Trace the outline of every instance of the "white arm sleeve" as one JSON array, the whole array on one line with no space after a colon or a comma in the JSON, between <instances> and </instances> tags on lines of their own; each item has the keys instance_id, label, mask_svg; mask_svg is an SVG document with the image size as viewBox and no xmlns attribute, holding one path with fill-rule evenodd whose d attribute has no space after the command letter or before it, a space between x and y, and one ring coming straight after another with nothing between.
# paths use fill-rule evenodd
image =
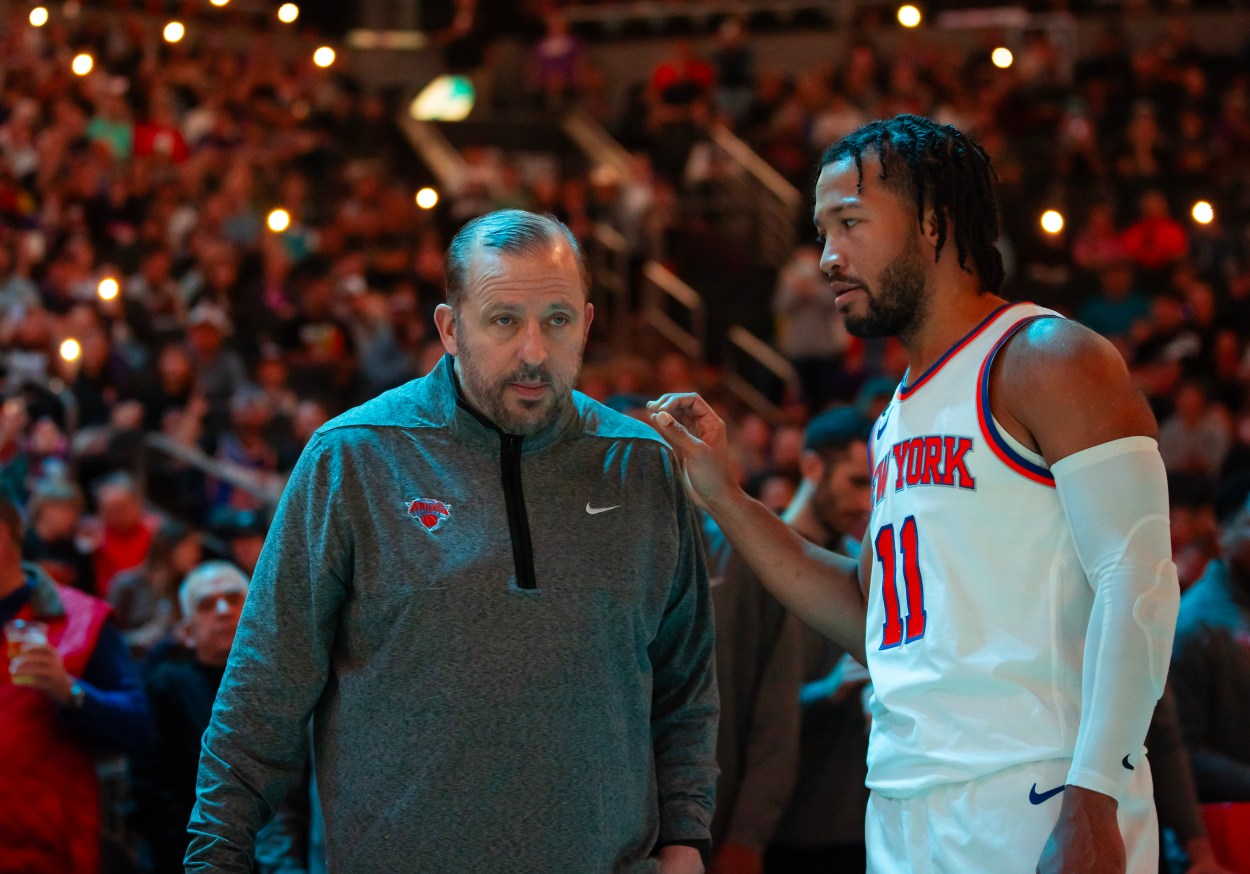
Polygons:
<instances>
[{"instance_id":1,"label":"white arm sleeve","mask_svg":"<svg viewBox=\"0 0 1250 874\"><path fill-rule=\"evenodd\" d=\"M1080 561L1095 594L1084 648L1081 718L1068 782L1121 799L1128 785L1133 762L1138 759L1157 699L1161 697L1170 659L1179 599L1179 585L1171 555L1166 473L1154 439L1142 436L1119 439L1078 452L1050 467Z\"/></svg>"}]
</instances>

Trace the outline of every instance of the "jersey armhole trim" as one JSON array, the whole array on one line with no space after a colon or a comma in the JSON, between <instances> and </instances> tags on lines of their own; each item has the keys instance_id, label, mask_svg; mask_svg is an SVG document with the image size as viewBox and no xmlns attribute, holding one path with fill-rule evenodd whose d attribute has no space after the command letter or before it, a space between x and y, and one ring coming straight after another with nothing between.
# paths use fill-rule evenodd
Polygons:
<instances>
[{"instance_id":1,"label":"jersey armhole trim","mask_svg":"<svg viewBox=\"0 0 1250 874\"><path fill-rule=\"evenodd\" d=\"M993 363L1002 346L1022 328L1038 320L1058 317L1051 315L1037 315L1022 319L1009 327L988 354L982 364L978 381L977 404L977 416L981 432L994 455L1010 469L1031 481L1050 488L1056 487L1053 474L1045 467L1025 457L1006 440L993 418L990 406L990 379Z\"/></svg>"}]
</instances>

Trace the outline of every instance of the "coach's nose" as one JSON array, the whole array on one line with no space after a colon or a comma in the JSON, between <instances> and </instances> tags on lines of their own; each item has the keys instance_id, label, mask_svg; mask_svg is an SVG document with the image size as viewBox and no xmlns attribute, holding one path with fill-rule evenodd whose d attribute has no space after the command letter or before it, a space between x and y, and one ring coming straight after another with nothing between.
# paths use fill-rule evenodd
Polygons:
<instances>
[{"instance_id":1,"label":"coach's nose","mask_svg":"<svg viewBox=\"0 0 1250 874\"><path fill-rule=\"evenodd\" d=\"M535 367L544 364L548 356L542 322L536 319L532 319L527 321L523 329L520 347L518 353L522 362L526 365Z\"/></svg>"}]
</instances>

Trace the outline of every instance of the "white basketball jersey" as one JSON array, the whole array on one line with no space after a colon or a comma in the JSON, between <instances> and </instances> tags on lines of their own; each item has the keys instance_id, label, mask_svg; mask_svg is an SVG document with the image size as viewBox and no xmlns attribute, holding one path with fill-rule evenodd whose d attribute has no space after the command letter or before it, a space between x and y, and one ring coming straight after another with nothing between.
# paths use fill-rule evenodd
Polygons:
<instances>
[{"instance_id":1,"label":"white basketball jersey","mask_svg":"<svg viewBox=\"0 0 1250 874\"><path fill-rule=\"evenodd\" d=\"M869 533L873 549L873 567L867 607L867 659L874 686L867 786L888 796L905 797L941 784L971 780L1017 764L1072 755L1078 726L1083 646L1093 595L1075 552L1052 477L1041 458L1025 449L992 421L989 409L989 373L997 350L1023 325L1058 314L1033 305L1020 303L1001 306L910 385L901 385L869 435L873 470L873 505Z\"/></svg>"}]
</instances>

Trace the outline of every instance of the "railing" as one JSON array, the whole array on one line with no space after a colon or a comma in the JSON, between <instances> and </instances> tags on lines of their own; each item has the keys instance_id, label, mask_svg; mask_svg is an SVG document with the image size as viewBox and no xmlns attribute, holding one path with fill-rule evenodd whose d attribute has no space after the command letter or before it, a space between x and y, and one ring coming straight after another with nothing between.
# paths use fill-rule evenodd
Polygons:
<instances>
[{"instance_id":1,"label":"railing","mask_svg":"<svg viewBox=\"0 0 1250 874\"><path fill-rule=\"evenodd\" d=\"M701 363L705 360L707 331L706 309L702 298L696 291L659 263L652 261L643 267L643 320L694 362ZM680 321L671 314L674 309L681 315Z\"/></svg>"},{"instance_id":2,"label":"railing","mask_svg":"<svg viewBox=\"0 0 1250 874\"><path fill-rule=\"evenodd\" d=\"M275 509L284 487L271 478L259 480L248 469L225 463L206 454L197 448L188 446L160 433L151 433L144 436L145 449L158 452L186 465L194 468L248 494L265 506L267 513ZM145 482L147 465L145 456L140 463L139 479Z\"/></svg>"},{"instance_id":3,"label":"railing","mask_svg":"<svg viewBox=\"0 0 1250 874\"><path fill-rule=\"evenodd\" d=\"M726 386L732 393L749 406L758 414L775 424L782 424L786 419L784 410L740 372L743 356L768 372L787 388L797 391L799 387L798 375L791 363L774 348L742 327L734 324L728 331L726 350L724 356L724 378Z\"/></svg>"},{"instance_id":4,"label":"railing","mask_svg":"<svg viewBox=\"0 0 1250 874\"><path fill-rule=\"evenodd\" d=\"M729 236L747 246L760 261L778 268L785 264L793 252L796 220L803 201L800 192L744 142L722 125L712 125L709 132L716 170L699 207L709 213L709 218Z\"/></svg>"},{"instance_id":5,"label":"railing","mask_svg":"<svg viewBox=\"0 0 1250 874\"><path fill-rule=\"evenodd\" d=\"M633 161L629 152L603 128L599 122L583 110L575 108L567 112L561 120L561 126L568 137L597 165L611 167L623 184L633 178Z\"/></svg>"},{"instance_id":6,"label":"railing","mask_svg":"<svg viewBox=\"0 0 1250 874\"><path fill-rule=\"evenodd\" d=\"M416 120L405 110L397 118L397 124L409 142L432 172L436 175L441 185L453 191L459 190L465 173L465 161L457 150L433 124Z\"/></svg>"},{"instance_id":7,"label":"railing","mask_svg":"<svg viewBox=\"0 0 1250 874\"><path fill-rule=\"evenodd\" d=\"M566 4L561 11L571 24L584 26L593 24L609 35L618 32L632 24L644 26L648 31L661 32L674 22L704 30L713 30L727 16L742 16L769 14L784 24L795 22L818 12L820 22L839 22L846 19L857 4L835 0L722 0L713 3L688 0L668 0L664 4L636 0L603 5L584 3Z\"/></svg>"},{"instance_id":8,"label":"railing","mask_svg":"<svg viewBox=\"0 0 1250 874\"><path fill-rule=\"evenodd\" d=\"M608 333L614 346L619 349L629 348L633 323L630 295L630 254L626 238L615 229L604 223L597 223L589 243L588 256L592 279L592 294L597 300L597 323L609 326Z\"/></svg>"}]
</instances>

